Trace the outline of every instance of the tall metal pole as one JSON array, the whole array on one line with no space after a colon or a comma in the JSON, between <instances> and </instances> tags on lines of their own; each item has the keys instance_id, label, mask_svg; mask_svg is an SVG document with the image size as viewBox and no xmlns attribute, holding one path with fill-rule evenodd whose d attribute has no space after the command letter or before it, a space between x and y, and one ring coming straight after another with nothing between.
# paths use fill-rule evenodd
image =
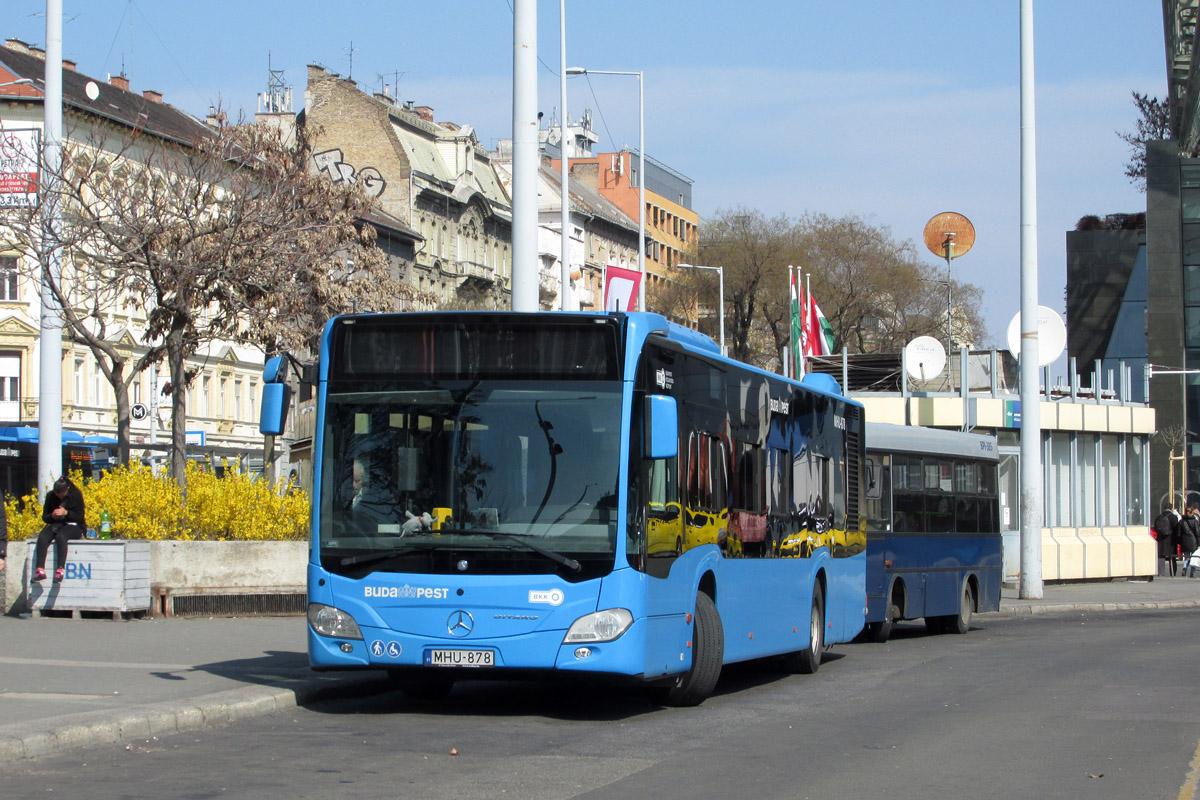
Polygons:
<instances>
[{"instance_id":1,"label":"tall metal pole","mask_svg":"<svg viewBox=\"0 0 1200 800\"><path fill-rule=\"evenodd\" d=\"M513 311L538 311L537 183L538 164L536 98L537 86L537 37L536 0L514 0L513 69L513 140L512 307Z\"/></svg>"},{"instance_id":2,"label":"tall metal pole","mask_svg":"<svg viewBox=\"0 0 1200 800\"><path fill-rule=\"evenodd\" d=\"M646 211L645 196L645 184L646 180L645 165L645 127L643 73L640 69L637 73L639 84L639 269L641 276L639 287L639 311L646 311L646 291L647 275L645 263L645 215Z\"/></svg>"},{"instance_id":3,"label":"tall metal pole","mask_svg":"<svg viewBox=\"0 0 1200 800\"><path fill-rule=\"evenodd\" d=\"M561 168L561 289L560 309L564 311L569 310L570 306L568 299L570 291L570 242L571 236L569 192L569 163L568 140L566 51L565 0L560 0L560 107L561 111L560 132Z\"/></svg>"},{"instance_id":4,"label":"tall metal pole","mask_svg":"<svg viewBox=\"0 0 1200 800\"><path fill-rule=\"evenodd\" d=\"M60 236L62 221L59 187L61 169L62 105L62 15L61 0L46 0L46 51L43 138L42 199L42 270L39 354L39 404L38 489L45 491L63 471L62 434L62 310L51 289L51 284L61 287L61 255Z\"/></svg>"},{"instance_id":5,"label":"tall metal pole","mask_svg":"<svg viewBox=\"0 0 1200 800\"><path fill-rule=\"evenodd\" d=\"M1020 597L1036 599L1043 596L1041 553L1041 535L1043 509L1040 409L1037 262L1036 158L1034 76L1033 0L1020 0L1020 158L1021 342L1020 372L1021 423L1020 440L1021 468L1021 544Z\"/></svg>"}]
</instances>

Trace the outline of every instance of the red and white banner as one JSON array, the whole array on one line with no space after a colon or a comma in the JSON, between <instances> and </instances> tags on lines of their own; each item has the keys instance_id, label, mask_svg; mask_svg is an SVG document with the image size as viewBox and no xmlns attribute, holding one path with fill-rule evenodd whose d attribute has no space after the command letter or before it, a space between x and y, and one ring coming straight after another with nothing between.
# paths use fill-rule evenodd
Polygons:
<instances>
[{"instance_id":1,"label":"red and white banner","mask_svg":"<svg viewBox=\"0 0 1200 800\"><path fill-rule=\"evenodd\" d=\"M639 288L642 275L640 271L611 266L607 266L605 277L605 288L604 311L627 311L636 310Z\"/></svg>"},{"instance_id":2,"label":"red and white banner","mask_svg":"<svg viewBox=\"0 0 1200 800\"><path fill-rule=\"evenodd\" d=\"M0 130L0 208L33 208L37 202L39 149L39 131L34 129L16 130Z\"/></svg>"}]
</instances>

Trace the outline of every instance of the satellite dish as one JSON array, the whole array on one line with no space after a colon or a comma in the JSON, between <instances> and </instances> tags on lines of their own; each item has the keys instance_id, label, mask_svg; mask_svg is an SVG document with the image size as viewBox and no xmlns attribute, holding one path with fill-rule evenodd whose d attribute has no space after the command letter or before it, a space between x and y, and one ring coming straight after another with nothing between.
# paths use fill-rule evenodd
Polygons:
<instances>
[{"instance_id":1,"label":"satellite dish","mask_svg":"<svg viewBox=\"0 0 1200 800\"><path fill-rule=\"evenodd\" d=\"M1047 366L1057 360L1065 348L1066 340L1066 327L1061 317L1053 309L1038 305L1038 366ZM1016 357L1020 357L1021 348L1021 315L1019 311L1010 321L1007 331L1008 350Z\"/></svg>"},{"instance_id":2,"label":"satellite dish","mask_svg":"<svg viewBox=\"0 0 1200 800\"><path fill-rule=\"evenodd\" d=\"M916 380L927 380L940 374L946 364L946 354L943 346L936 338L929 336L919 336L914 339L905 347L906 369L910 377Z\"/></svg>"},{"instance_id":3,"label":"satellite dish","mask_svg":"<svg viewBox=\"0 0 1200 800\"><path fill-rule=\"evenodd\" d=\"M99 96L99 86L93 81L88 81L85 86L85 93L88 98L93 101L97 100Z\"/></svg>"},{"instance_id":4,"label":"satellite dish","mask_svg":"<svg viewBox=\"0 0 1200 800\"><path fill-rule=\"evenodd\" d=\"M923 238L928 249L939 258L948 259L961 257L971 249L975 240L975 231L973 225L964 215L954 212L943 212L932 217L924 227ZM953 245L948 249L947 244Z\"/></svg>"}]
</instances>

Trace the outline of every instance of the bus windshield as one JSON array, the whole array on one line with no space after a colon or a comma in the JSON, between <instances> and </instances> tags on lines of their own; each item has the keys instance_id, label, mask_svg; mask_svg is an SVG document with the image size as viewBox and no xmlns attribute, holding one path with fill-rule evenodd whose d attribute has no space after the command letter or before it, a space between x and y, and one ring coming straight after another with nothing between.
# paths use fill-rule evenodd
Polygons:
<instances>
[{"instance_id":1,"label":"bus windshield","mask_svg":"<svg viewBox=\"0 0 1200 800\"><path fill-rule=\"evenodd\" d=\"M338 575L359 576L372 571L466 574L558 574L570 581L595 578L612 570L616 543L616 501L621 415L620 383L615 381L426 380L391 384L383 391L358 384L355 391L339 392L332 386L326 400L319 541L322 566Z\"/></svg>"}]
</instances>

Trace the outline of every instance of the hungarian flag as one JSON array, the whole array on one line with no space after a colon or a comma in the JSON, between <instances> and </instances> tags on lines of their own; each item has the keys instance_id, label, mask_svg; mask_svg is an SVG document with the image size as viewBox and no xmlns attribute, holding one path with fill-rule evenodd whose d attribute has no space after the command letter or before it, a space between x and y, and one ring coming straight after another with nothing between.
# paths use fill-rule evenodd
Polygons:
<instances>
[{"instance_id":1,"label":"hungarian flag","mask_svg":"<svg viewBox=\"0 0 1200 800\"><path fill-rule=\"evenodd\" d=\"M833 355L834 337L832 327L818 306L810 290L807 299L808 310L805 316L804 325L806 335L805 350L806 355L819 356Z\"/></svg>"},{"instance_id":2,"label":"hungarian flag","mask_svg":"<svg viewBox=\"0 0 1200 800\"><path fill-rule=\"evenodd\" d=\"M804 376L804 327L800 299L794 267L789 266L790 286L791 342L791 350L793 361L793 377L798 378Z\"/></svg>"}]
</instances>

